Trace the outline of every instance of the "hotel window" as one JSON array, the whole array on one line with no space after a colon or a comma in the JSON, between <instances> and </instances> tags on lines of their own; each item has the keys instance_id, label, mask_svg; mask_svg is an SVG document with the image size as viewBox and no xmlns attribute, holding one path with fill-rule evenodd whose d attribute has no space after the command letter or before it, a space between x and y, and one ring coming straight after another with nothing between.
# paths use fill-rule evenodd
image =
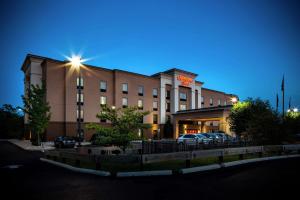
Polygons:
<instances>
[{"instance_id":1,"label":"hotel window","mask_svg":"<svg viewBox=\"0 0 300 200\"><path fill-rule=\"evenodd\" d=\"M213 106L213 98L210 98L210 106Z\"/></svg>"},{"instance_id":2,"label":"hotel window","mask_svg":"<svg viewBox=\"0 0 300 200\"><path fill-rule=\"evenodd\" d=\"M201 96L201 104L204 105L204 98L205 97Z\"/></svg>"},{"instance_id":3,"label":"hotel window","mask_svg":"<svg viewBox=\"0 0 300 200\"><path fill-rule=\"evenodd\" d=\"M171 116L170 115L166 115L166 121L170 121L171 123Z\"/></svg>"},{"instance_id":4,"label":"hotel window","mask_svg":"<svg viewBox=\"0 0 300 200\"><path fill-rule=\"evenodd\" d=\"M227 105L227 101L225 99L224 104L225 107Z\"/></svg>"},{"instance_id":5,"label":"hotel window","mask_svg":"<svg viewBox=\"0 0 300 200\"><path fill-rule=\"evenodd\" d=\"M180 92L180 100L182 101L186 101L187 99L187 94L182 92Z\"/></svg>"},{"instance_id":6,"label":"hotel window","mask_svg":"<svg viewBox=\"0 0 300 200\"><path fill-rule=\"evenodd\" d=\"M77 92L77 105L81 104L82 105L83 105L84 99L83 100L83 95L81 92L80 96Z\"/></svg>"},{"instance_id":7,"label":"hotel window","mask_svg":"<svg viewBox=\"0 0 300 200\"><path fill-rule=\"evenodd\" d=\"M106 105L107 104L107 100L106 96L101 96L100 99L100 105Z\"/></svg>"},{"instance_id":8,"label":"hotel window","mask_svg":"<svg viewBox=\"0 0 300 200\"><path fill-rule=\"evenodd\" d=\"M170 90L167 90L166 93L166 99L170 99Z\"/></svg>"},{"instance_id":9,"label":"hotel window","mask_svg":"<svg viewBox=\"0 0 300 200\"><path fill-rule=\"evenodd\" d=\"M106 119L104 119L100 118L100 122L105 123L106 123ZM102 114L106 114L106 112L105 111L101 111Z\"/></svg>"},{"instance_id":10,"label":"hotel window","mask_svg":"<svg viewBox=\"0 0 300 200\"><path fill-rule=\"evenodd\" d=\"M144 87L143 86L139 86L138 89L138 94L139 96L143 96L144 94Z\"/></svg>"},{"instance_id":11,"label":"hotel window","mask_svg":"<svg viewBox=\"0 0 300 200\"><path fill-rule=\"evenodd\" d=\"M140 121L139 121L142 125L144 122L144 118L142 117L140 117ZM140 129L139 128L139 130L140 130Z\"/></svg>"},{"instance_id":12,"label":"hotel window","mask_svg":"<svg viewBox=\"0 0 300 200\"><path fill-rule=\"evenodd\" d=\"M153 103L153 111L157 111L158 109L158 103L159 102L155 101Z\"/></svg>"},{"instance_id":13,"label":"hotel window","mask_svg":"<svg viewBox=\"0 0 300 200\"><path fill-rule=\"evenodd\" d=\"M157 88L153 88L153 97L156 98L158 97L158 92Z\"/></svg>"},{"instance_id":14,"label":"hotel window","mask_svg":"<svg viewBox=\"0 0 300 200\"><path fill-rule=\"evenodd\" d=\"M84 120L83 119L84 115L83 110L80 110L80 121L83 122ZM77 118L77 121L79 121L79 110L77 110L76 114Z\"/></svg>"},{"instance_id":15,"label":"hotel window","mask_svg":"<svg viewBox=\"0 0 300 200\"><path fill-rule=\"evenodd\" d=\"M123 83L122 86L122 90L123 94L128 94L128 84L127 83Z\"/></svg>"},{"instance_id":16,"label":"hotel window","mask_svg":"<svg viewBox=\"0 0 300 200\"><path fill-rule=\"evenodd\" d=\"M128 99L126 98L122 98L122 107L124 108L128 107Z\"/></svg>"},{"instance_id":17,"label":"hotel window","mask_svg":"<svg viewBox=\"0 0 300 200\"><path fill-rule=\"evenodd\" d=\"M107 88L107 83L105 81L101 81L100 84L100 91L102 92L106 92Z\"/></svg>"},{"instance_id":18,"label":"hotel window","mask_svg":"<svg viewBox=\"0 0 300 200\"><path fill-rule=\"evenodd\" d=\"M139 110L143 110L143 100L138 100L138 108Z\"/></svg>"},{"instance_id":19,"label":"hotel window","mask_svg":"<svg viewBox=\"0 0 300 200\"><path fill-rule=\"evenodd\" d=\"M166 104L166 112L170 112L170 103L168 101Z\"/></svg>"},{"instance_id":20,"label":"hotel window","mask_svg":"<svg viewBox=\"0 0 300 200\"><path fill-rule=\"evenodd\" d=\"M186 104L180 104L180 110L186 110Z\"/></svg>"},{"instance_id":21,"label":"hotel window","mask_svg":"<svg viewBox=\"0 0 300 200\"><path fill-rule=\"evenodd\" d=\"M218 99L218 106L221 106L221 101L222 100Z\"/></svg>"},{"instance_id":22,"label":"hotel window","mask_svg":"<svg viewBox=\"0 0 300 200\"><path fill-rule=\"evenodd\" d=\"M77 79L76 83L78 90L79 88L83 89L84 83L83 82L83 78L81 77L79 78L78 76Z\"/></svg>"},{"instance_id":23,"label":"hotel window","mask_svg":"<svg viewBox=\"0 0 300 200\"><path fill-rule=\"evenodd\" d=\"M153 124L157 124L158 122L158 115L157 114L153 114Z\"/></svg>"}]
</instances>

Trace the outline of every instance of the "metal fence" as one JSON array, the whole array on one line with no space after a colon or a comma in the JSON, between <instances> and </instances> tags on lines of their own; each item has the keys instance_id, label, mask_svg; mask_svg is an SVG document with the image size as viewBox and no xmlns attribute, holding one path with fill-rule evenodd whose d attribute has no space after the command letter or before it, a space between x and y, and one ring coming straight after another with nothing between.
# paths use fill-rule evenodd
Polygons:
<instances>
[{"instance_id":1,"label":"metal fence","mask_svg":"<svg viewBox=\"0 0 300 200\"><path fill-rule=\"evenodd\" d=\"M212 149L224 148L241 147L252 146L257 145L252 142L239 141L221 142L213 142L208 144L198 143L192 143L186 142L180 143L176 140L153 140L151 141L144 141L132 142L132 147L134 150L135 148L137 153L147 154L166 153L176 152L189 151L199 150Z\"/></svg>"}]
</instances>

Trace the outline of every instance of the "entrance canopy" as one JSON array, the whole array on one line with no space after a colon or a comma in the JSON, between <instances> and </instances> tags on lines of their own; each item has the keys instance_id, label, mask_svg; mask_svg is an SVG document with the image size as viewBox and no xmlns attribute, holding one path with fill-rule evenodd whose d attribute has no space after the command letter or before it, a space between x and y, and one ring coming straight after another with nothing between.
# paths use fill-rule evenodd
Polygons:
<instances>
[{"instance_id":1,"label":"entrance canopy","mask_svg":"<svg viewBox=\"0 0 300 200\"><path fill-rule=\"evenodd\" d=\"M222 131L230 135L234 134L230 130L228 119L232 106L231 104L227 106L223 106L204 108L187 110L181 111L177 111L173 116L174 138L178 138L179 134L194 133L214 132L218 131Z\"/></svg>"}]
</instances>

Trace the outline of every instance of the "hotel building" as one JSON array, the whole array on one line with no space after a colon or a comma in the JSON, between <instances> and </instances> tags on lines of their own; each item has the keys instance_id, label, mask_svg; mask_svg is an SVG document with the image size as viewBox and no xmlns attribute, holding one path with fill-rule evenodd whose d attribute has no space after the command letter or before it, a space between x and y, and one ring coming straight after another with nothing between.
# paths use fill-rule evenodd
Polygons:
<instances>
[{"instance_id":1,"label":"hotel building","mask_svg":"<svg viewBox=\"0 0 300 200\"><path fill-rule=\"evenodd\" d=\"M228 118L232 102L231 99L238 96L202 87L204 83L196 80L197 74L179 69L175 68L149 76L116 69L113 70L84 64L80 69L81 78L78 77L78 72L68 65L68 61L61 61L53 59L29 54L26 57L21 69L24 73L24 93L26 97L30 84L41 84L43 80L47 86L46 99L51 107L51 118L46 133L47 139L52 140L57 136L62 135L77 136L77 123L80 114L82 131L85 139L89 139L94 132L85 128L85 124L92 122L100 123L106 127L110 123L103 120L99 120L96 116L100 111L100 104L104 104L118 108L130 106L137 106L141 110L152 112L143 118L143 122L151 124L152 128L144 131L144 135L148 138L163 138L168 137L177 138L179 134L188 133L222 131L232 134L229 129ZM172 122L174 131L172 135L164 135L164 125L168 119ZM78 87L81 87L81 94L78 94ZM27 124L27 117L25 114L25 124ZM79 103L81 108L79 113L78 108Z\"/></svg>"}]
</instances>

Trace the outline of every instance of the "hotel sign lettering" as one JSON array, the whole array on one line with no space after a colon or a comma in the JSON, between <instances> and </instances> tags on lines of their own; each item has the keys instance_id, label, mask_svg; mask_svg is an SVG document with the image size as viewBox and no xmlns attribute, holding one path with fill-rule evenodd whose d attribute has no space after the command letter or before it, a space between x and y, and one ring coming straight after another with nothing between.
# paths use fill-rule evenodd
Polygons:
<instances>
[{"instance_id":1,"label":"hotel sign lettering","mask_svg":"<svg viewBox=\"0 0 300 200\"><path fill-rule=\"evenodd\" d=\"M193 79L182 75L178 75L177 78L177 80L181 82L181 85L186 86L190 86L193 81Z\"/></svg>"}]
</instances>

